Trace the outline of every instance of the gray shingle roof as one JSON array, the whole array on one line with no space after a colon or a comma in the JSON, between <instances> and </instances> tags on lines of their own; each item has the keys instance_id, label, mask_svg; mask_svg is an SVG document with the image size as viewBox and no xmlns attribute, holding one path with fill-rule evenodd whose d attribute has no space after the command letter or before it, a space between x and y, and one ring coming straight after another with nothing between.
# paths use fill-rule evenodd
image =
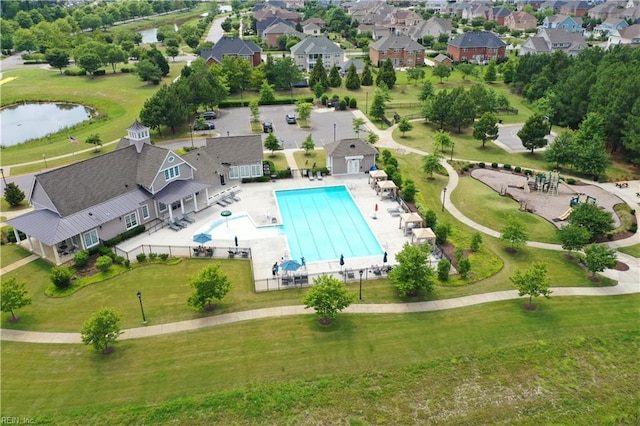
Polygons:
<instances>
[{"instance_id":1,"label":"gray shingle roof","mask_svg":"<svg viewBox=\"0 0 640 426\"><path fill-rule=\"evenodd\" d=\"M212 58L218 62L222 62L223 57L227 55L250 56L257 52L262 52L261 48L254 42L250 40L246 41L238 38L229 38L223 37L210 49L203 49L201 52L201 56L206 60Z\"/></svg>"},{"instance_id":2,"label":"gray shingle roof","mask_svg":"<svg viewBox=\"0 0 640 426\"><path fill-rule=\"evenodd\" d=\"M424 50L424 47L418 43L407 36L402 36L394 35L392 36L383 37L372 44L371 43L370 48L379 51L386 51L390 49L401 49L406 50L419 51Z\"/></svg>"},{"instance_id":3,"label":"gray shingle roof","mask_svg":"<svg viewBox=\"0 0 640 426\"><path fill-rule=\"evenodd\" d=\"M341 48L324 36L312 36L303 40L290 48L292 55L303 54L314 54L318 53L325 54L331 54L344 53Z\"/></svg>"},{"instance_id":4,"label":"gray shingle roof","mask_svg":"<svg viewBox=\"0 0 640 426\"><path fill-rule=\"evenodd\" d=\"M243 165L262 161L263 157L262 135L243 135L241 136L234 136L214 138L206 138L206 146L203 150L212 157L229 164L232 165Z\"/></svg>"},{"instance_id":5,"label":"gray shingle roof","mask_svg":"<svg viewBox=\"0 0 640 426\"><path fill-rule=\"evenodd\" d=\"M492 33L484 31L480 32L468 32L460 35L447 43L450 45L461 48L472 48L476 47L495 48L506 47L505 43Z\"/></svg>"},{"instance_id":6,"label":"gray shingle roof","mask_svg":"<svg viewBox=\"0 0 640 426\"><path fill-rule=\"evenodd\" d=\"M343 139L336 142L325 144L324 148L327 156L334 157L339 157L355 155L373 155L377 154L377 150L370 144L361 139L355 138L351 138L349 139Z\"/></svg>"}]
</instances>

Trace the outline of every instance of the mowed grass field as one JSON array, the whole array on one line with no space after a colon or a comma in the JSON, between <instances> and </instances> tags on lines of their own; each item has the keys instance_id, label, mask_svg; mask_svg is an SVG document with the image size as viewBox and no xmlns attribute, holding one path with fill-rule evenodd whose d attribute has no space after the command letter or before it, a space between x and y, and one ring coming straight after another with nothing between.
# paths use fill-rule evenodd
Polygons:
<instances>
[{"instance_id":1,"label":"mowed grass field","mask_svg":"<svg viewBox=\"0 0 640 426\"><path fill-rule=\"evenodd\" d=\"M522 299L438 312L397 315L340 315L331 327L320 327L314 315L246 322L159 337L118 342L115 352L105 357L82 345L57 345L2 342L2 416L25 416L53 424L370 424L375 423L400 424L433 423L458 424L638 424L638 295L631 296L559 298L538 301L538 311L531 312L521 309Z\"/></svg>"}]
</instances>

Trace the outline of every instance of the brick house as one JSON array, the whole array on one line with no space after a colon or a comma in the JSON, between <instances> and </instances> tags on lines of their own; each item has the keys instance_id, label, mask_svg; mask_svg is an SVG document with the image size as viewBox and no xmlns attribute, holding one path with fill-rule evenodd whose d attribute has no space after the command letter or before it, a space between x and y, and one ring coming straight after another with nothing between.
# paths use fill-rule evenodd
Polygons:
<instances>
[{"instance_id":1,"label":"brick house","mask_svg":"<svg viewBox=\"0 0 640 426\"><path fill-rule=\"evenodd\" d=\"M393 64L394 68L405 67L413 67L417 65L424 65L424 60L425 48L421 45L407 36L394 36L384 37L369 46L369 52L370 58L373 64L379 65L389 58Z\"/></svg>"},{"instance_id":2,"label":"brick house","mask_svg":"<svg viewBox=\"0 0 640 426\"><path fill-rule=\"evenodd\" d=\"M225 56L241 57L249 61L253 67L260 65L262 49L253 41L246 41L239 38L229 38L223 37L217 42L213 48L209 49L203 49L200 55L207 63L209 65L216 63L220 64Z\"/></svg>"},{"instance_id":3,"label":"brick house","mask_svg":"<svg viewBox=\"0 0 640 426\"><path fill-rule=\"evenodd\" d=\"M530 14L526 12L521 11L513 12L505 18L504 25L506 25L509 30L524 30L533 29L537 27L537 18Z\"/></svg>"},{"instance_id":4,"label":"brick house","mask_svg":"<svg viewBox=\"0 0 640 426\"><path fill-rule=\"evenodd\" d=\"M468 62L484 64L492 60L496 60L504 58L506 53L506 44L491 32L482 31L480 32L470 32L462 34L448 42L447 52L448 56L455 62Z\"/></svg>"}]
</instances>

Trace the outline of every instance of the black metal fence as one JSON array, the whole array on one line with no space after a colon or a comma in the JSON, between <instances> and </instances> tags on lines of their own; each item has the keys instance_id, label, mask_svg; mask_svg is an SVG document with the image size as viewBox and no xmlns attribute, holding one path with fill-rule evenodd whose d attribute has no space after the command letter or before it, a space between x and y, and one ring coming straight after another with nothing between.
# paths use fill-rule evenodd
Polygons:
<instances>
[{"instance_id":1,"label":"black metal fence","mask_svg":"<svg viewBox=\"0 0 640 426\"><path fill-rule=\"evenodd\" d=\"M112 248L117 255L123 257L131 262L137 261L137 255L142 254L147 256L151 253L160 254L167 254L171 257L200 258L225 258L252 259L251 248L233 247L199 246L182 246L150 245L144 244L127 251L121 249L117 247Z\"/></svg>"}]
</instances>

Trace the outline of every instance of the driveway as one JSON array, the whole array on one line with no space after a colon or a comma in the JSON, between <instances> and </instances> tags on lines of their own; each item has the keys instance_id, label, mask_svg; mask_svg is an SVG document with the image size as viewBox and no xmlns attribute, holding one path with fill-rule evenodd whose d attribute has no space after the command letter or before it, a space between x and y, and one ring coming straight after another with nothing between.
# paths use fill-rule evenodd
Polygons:
<instances>
[{"instance_id":1,"label":"driveway","mask_svg":"<svg viewBox=\"0 0 640 426\"><path fill-rule=\"evenodd\" d=\"M525 152L529 152L530 150L524 147L521 140L517 135L517 134L523 126L523 124L515 124L511 125L499 125L499 132L497 140L493 142L506 151L510 153ZM550 144L556 136L552 133L545 138ZM545 148L541 148L536 151L542 150Z\"/></svg>"}]
</instances>

